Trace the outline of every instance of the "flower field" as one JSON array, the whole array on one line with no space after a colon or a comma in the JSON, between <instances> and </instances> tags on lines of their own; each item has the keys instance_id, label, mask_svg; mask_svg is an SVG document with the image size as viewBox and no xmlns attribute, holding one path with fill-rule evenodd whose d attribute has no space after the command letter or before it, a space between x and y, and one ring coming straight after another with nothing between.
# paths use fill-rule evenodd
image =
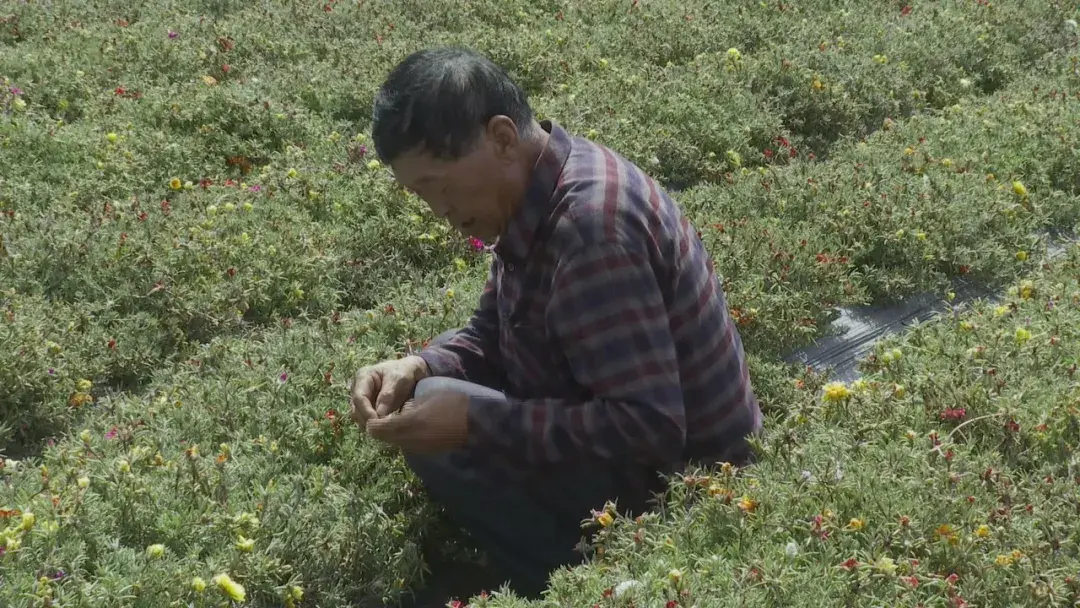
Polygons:
<instances>
[{"instance_id":1,"label":"flower field","mask_svg":"<svg viewBox=\"0 0 1080 608\"><path fill-rule=\"evenodd\" d=\"M1055 0L636 0L437 0L32 2L0 4L0 607L391 606L423 585L432 550L465 551L397 454L360 435L349 421L345 380L363 365L418 349L430 337L467 320L486 275L490 253L451 231L374 159L368 134L372 99L383 77L407 53L425 46L463 43L490 54L525 87L538 114L623 153L670 187L711 252L744 339L767 422L754 467L704 469L674 480L661 509L636 520L593 514L603 523L590 564L554 575L549 598L533 603L495 593L471 599L474 606L1071 606L1080 600L1080 375L1080 247L1050 258L1048 236L1080 225L1080 6ZM782 365L781 356L826 334L839 306L889 302L927 291L941 294L943 317L878 345L854 384L836 384L826 372ZM956 280L999 286L1002 299L950 308Z\"/></svg>"}]
</instances>

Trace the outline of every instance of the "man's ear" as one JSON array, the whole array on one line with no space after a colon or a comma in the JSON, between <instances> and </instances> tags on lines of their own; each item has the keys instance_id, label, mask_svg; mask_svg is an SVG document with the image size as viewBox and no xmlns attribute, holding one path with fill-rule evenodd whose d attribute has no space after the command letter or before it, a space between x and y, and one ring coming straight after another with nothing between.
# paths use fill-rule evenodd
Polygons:
<instances>
[{"instance_id":1,"label":"man's ear","mask_svg":"<svg viewBox=\"0 0 1080 608\"><path fill-rule=\"evenodd\" d=\"M508 117L504 115L498 115L491 118L487 125L487 134L497 158L508 159L512 158L520 142L517 125Z\"/></svg>"}]
</instances>

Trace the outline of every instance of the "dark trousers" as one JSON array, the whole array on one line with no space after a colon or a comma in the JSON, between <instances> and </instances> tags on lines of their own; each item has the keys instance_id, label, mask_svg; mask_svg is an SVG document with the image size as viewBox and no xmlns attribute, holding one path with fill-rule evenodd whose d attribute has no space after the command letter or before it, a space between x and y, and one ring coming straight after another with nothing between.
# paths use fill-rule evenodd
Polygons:
<instances>
[{"instance_id":1,"label":"dark trousers","mask_svg":"<svg viewBox=\"0 0 1080 608\"><path fill-rule=\"evenodd\" d=\"M607 501L615 501L619 513L640 513L649 508L653 493L662 491L665 485L659 474L644 468L613 467L606 463L591 465L580 463L511 476L498 475L498 467L484 466L484 454L456 451L434 456L405 455L407 464L421 480L431 498L442 507L450 520L468 531L498 571L520 597L538 598L547 585L549 573L562 567L580 564L584 557L578 548L583 536L582 521L590 517L591 510L601 510ZM503 393L493 388L446 377L431 377L417 384L415 397L431 391L450 390L505 398ZM432 345L449 339L455 332L451 331L436 337Z\"/></svg>"}]
</instances>

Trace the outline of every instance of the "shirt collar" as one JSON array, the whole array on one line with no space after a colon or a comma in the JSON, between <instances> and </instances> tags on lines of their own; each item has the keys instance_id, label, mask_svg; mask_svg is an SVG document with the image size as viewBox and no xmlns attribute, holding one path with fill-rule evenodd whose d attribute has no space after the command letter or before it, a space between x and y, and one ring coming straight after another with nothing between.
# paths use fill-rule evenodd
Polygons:
<instances>
[{"instance_id":1,"label":"shirt collar","mask_svg":"<svg viewBox=\"0 0 1080 608\"><path fill-rule=\"evenodd\" d=\"M572 136L552 120L545 120L540 123L543 129L550 133L547 144L534 165L524 199L509 221L504 232L495 243L494 250L497 255L523 261L530 249L533 239L546 218L550 215L553 197L572 147Z\"/></svg>"}]
</instances>

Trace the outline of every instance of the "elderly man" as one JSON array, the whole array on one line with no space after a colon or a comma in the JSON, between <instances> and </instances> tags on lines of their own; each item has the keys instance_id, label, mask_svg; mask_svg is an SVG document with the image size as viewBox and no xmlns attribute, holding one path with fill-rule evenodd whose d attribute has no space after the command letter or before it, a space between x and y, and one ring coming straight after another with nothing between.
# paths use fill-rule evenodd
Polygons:
<instances>
[{"instance_id":1,"label":"elderly man","mask_svg":"<svg viewBox=\"0 0 1080 608\"><path fill-rule=\"evenodd\" d=\"M664 476L680 471L688 461L744 463L750 455L746 438L761 428L761 414L751 386L740 336L728 315L724 294L697 233L659 185L634 165L606 147L571 135L553 121L536 121L523 91L496 64L470 50L445 48L416 52L392 70L374 101L373 137L376 151L402 186L414 192L462 234L496 242L489 277L475 313L464 328L439 337L419 354L358 370L351 386L352 415L370 436L401 448L407 462L448 516L472 534L520 595L535 597L545 588L551 571L574 564L585 518L611 500L621 512L641 512L665 485Z\"/></svg>"}]
</instances>

